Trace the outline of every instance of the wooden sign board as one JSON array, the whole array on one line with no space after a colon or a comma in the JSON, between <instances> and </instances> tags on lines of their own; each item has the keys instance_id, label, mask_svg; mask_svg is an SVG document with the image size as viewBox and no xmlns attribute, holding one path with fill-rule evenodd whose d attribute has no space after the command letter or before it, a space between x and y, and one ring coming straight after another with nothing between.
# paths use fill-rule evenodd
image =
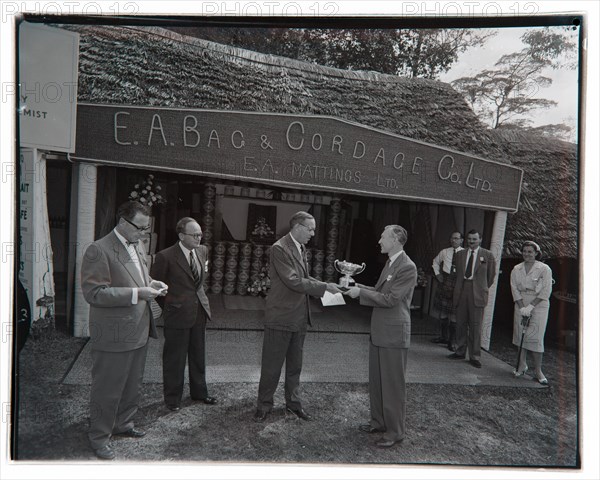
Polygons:
<instances>
[{"instance_id":1,"label":"wooden sign board","mask_svg":"<svg viewBox=\"0 0 600 480\"><path fill-rule=\"evenodd\" d=\"M523 171L513 166L491 161L332 117L245 112L81 104L78 109L76 151L71 157L77 160L169 171L194 173L244 181L254 181L267 184L400 199L510 211L517 211Z\"/></svg>"}]
</instances>

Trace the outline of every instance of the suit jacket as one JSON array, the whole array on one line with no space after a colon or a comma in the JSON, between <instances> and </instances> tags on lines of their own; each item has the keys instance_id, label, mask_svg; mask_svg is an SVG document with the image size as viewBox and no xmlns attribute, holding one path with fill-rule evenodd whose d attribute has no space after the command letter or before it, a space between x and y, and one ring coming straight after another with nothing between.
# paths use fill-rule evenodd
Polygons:
<instances>
[{"instance_id":1,"label":"suit jacket","mask_svg":"<svg viewBox=\"0 0 600 480\"><path fill-rule=\"evenodd\" d=\"M157 338L156 326L148 302L139 298L136 305L131 304L133 289L143 287L150 283L146 255L141 249L137 249L144 278L132 261L126 248L113 232L91 244L84 254L81 270L82 290L84 298L90 305L89 325L92 348L100 351L119 352L133 350L146 345L149 336Z\"/></svg>"},{"instance_id":2,"label":"suit jacket","mask_svg":"<svg viewBox=\"0 0 600 480\"><path fill-rule=\"evenodd\" d=\"M198 273L201 281L201 286L196 290L189 262L182 250L178 242L172 246L157 253L151 271L153 278L162 281L168 285L168 292L166 296L157 298L158 303L163 309L163 316L165 327L176 328L190 328L194 325L198 312L198 306L201 305L208 321L211 317L210 305L204 289L204 284L206 276L205 268L208 252L207 246L201 245L193 251L200 265Z\"/></svg>"},{"instance_id":3,"label":"suit jacket","mask_svg":"<svg viewBox=\"0 0 600 480\"><path fill-rule=\"evenodd\" d=\"M326 289L326 283L317 280L309 276L307 268L289 232L272 246L270 254L270 271L271 287L267 296L265 315L265 326L274 329L290 331L299 331L305 327L306 323L310 324L309 296L322 297Z\"/></svg>"},{"instance_id":4,"label":"suit jacket","mask_svg":"<svg viewBox=\"0 0 600 480\"><path fill-rule=\"evenodd\" d=\"M474 257L473 277L472 284L473 282L474 304L477 307L484 307L487 305L489 289L494 282L496 274L496 262L492 252L484 248L480 248L476 259ZM467 248L457 253L455 262L457 273L457 277L454 290L453 301L454 309L458 306L459 301L463 286L467 259L470 249Z\"/></svg>"},{"instance_id":5,"label":"suit jacket","mask_svg":"<svg viewBox=\"0 0 600 480\"><path fill-rule=\"evenodd\" d=\"M371 316L371 341L375 346L391 348L410 348L411 322L410 307L415 286L417 282L417 267L404 252L394 262L391 266L386 265L382 271L378 281L374 287L367 287L361 286L359 299L361 305L374 307Z\"/></svg>"}]
</instances>

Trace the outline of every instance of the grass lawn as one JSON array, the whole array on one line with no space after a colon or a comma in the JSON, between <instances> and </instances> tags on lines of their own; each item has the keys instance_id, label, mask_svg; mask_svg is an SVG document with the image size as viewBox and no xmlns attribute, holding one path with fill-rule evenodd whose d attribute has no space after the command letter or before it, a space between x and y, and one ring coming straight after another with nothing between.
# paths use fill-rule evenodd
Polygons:
<instances>
[{"instance_id":1,"label":"grass lawn","mask_svg":"<svg viewBox=\"0 0 600 480\"><path fill-rule=\"evenodd\" d=\"M182 411L173 413L163 407L161 384L146 384L137 422L148 434L140 440L116 439L112 442L119 461L238 462L370 465L380 464L555 467L574 468L578 467L578 397L576 381L576 354L548 345L544 360L544 371L552 386L546 389L416 384L408 384L407 439L391 449L379 449L374 444L379 436L360 433L356 427L369 419L367 383L302 383L302 389L315 421L305 422L284 413L282 388L278 389L275 409L263 424L252 421L257 389L256 383L224 383L211 385L211 394L219 398L220 404L211 406L184 400ZM22 460L97 461L87 443L89 385L65 385L60 382L84 342L48 328L29 339L20 357L20 387L18 456ZM490 353L512 364L516 353L510 342L510 333L498 331L494 335Z\"/></svg>"}]
</instances>

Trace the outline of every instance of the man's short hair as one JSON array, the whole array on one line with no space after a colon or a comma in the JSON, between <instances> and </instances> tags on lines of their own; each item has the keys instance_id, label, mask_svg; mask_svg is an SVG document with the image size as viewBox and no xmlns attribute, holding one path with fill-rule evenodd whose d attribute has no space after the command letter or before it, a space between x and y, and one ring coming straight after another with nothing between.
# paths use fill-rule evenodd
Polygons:
<instances>
[{"instance_id":1,"label":"man's short hair","mask_svg":"<svg viewBox=\"0 0 600 480\"><path fill-rule=\"evenodd\" d=\"M472 235L477 234L481 240L482 236L481 234L478 230L474 229L470 229L472 230L468 231L467 235Z\"/></svg>"},{"instance_id":2,"label":"man's short hair","mask_svg":"<svg viewBox=\"0 0 600 480\"><path fill-rule=\"evenodd\" d=\"M183 217L177 222L176 227L176 232L177 234L181 233L185 233L186 225L192 222L198 223L194 218L190 217Z\"/></svg>"},{"instance_id":3,"label":"man's short hair","mask_svg":"<svg viewBox=\"0 0 600 480\"><path fill-rule=\"evenodd\" d=\"M391 229L394 235L402 246L404 246L407 240L407 232L402 226L398 225L389 225L384 228L387 229Z\"/></svg>"},{"instance_id":4,"label":"man's short hair","mask_svg":"<svg viewBox=\"0 0 600 480\"><path fill-rule=\"evenodd\" d=\"M289 224L290 230L297 224L302 224L306 220L314 220L314 217L310 214L304 211L300 211L296 213L290 218Z\"/></svg>"},{"instance_id":5,"label":"man's short hair","mask_svg":"<svg viewBox=\"0 0 600 480\"><path fill-rule=\"evenodd\" d=\"M456 231L451 233L451 238L456 234L458 234L461 240L464 240L464 237L462 233L458 231Z\"/></svg>"},{"instance_id":6,"label":"man's short hair","mask_svg":"<svg viewBox=\"0 0 600 480\"><path fill-rule=\"evenodd\" d=\"M151 216L151 212L150 208L135 200L131 200L121 204L117 210L117 224L120 218L124 218L127 220L132 221L133 219L138 213L147 216Z\"/></svg>"}]
</instances>

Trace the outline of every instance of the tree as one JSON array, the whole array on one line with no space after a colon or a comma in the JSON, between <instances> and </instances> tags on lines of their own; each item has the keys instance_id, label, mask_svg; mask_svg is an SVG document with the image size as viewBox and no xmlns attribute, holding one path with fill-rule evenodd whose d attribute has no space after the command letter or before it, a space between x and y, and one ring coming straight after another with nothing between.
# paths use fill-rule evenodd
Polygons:
<instances>
[{"instance_id":1,"label":"tree","mask_svg":"<svg viewBox=\"0 0 600 480\"><path fill-rule=\"evenodd\" d=\"M527 127L531 122L525 115L536 109L547 109L557 104L553 101L538 97L539 90L552 84L552 80L543 74L545 69L574 68L577 64L572 61L576 48L576 42L566 29L559 31L551 30L548 26L541 29L529 31L520 37L526 47L518 52L502 56L496 63L493 70L484 70L473 77L462 77L452 82L453 87L461 93L481 119L493 128L507 127Z\"/></svg>"},{"instance_id":2,"label":"tree","mask_svg":"<svg viewBox=\"0 0 600 480\"><path fill-rule=\"evenodd\" d=\"M364 70L403 76L435 79L443 72L447 72L457 60L459 55L469 48L481 45L490 37L494 35L495 31L464 29L319 29L301 28L297 29L277 28L210 28L173 27L180 33L198 37L217 42L270 54L292 58L321 65L350 70Z\"/></svg>"}]
</instances>

